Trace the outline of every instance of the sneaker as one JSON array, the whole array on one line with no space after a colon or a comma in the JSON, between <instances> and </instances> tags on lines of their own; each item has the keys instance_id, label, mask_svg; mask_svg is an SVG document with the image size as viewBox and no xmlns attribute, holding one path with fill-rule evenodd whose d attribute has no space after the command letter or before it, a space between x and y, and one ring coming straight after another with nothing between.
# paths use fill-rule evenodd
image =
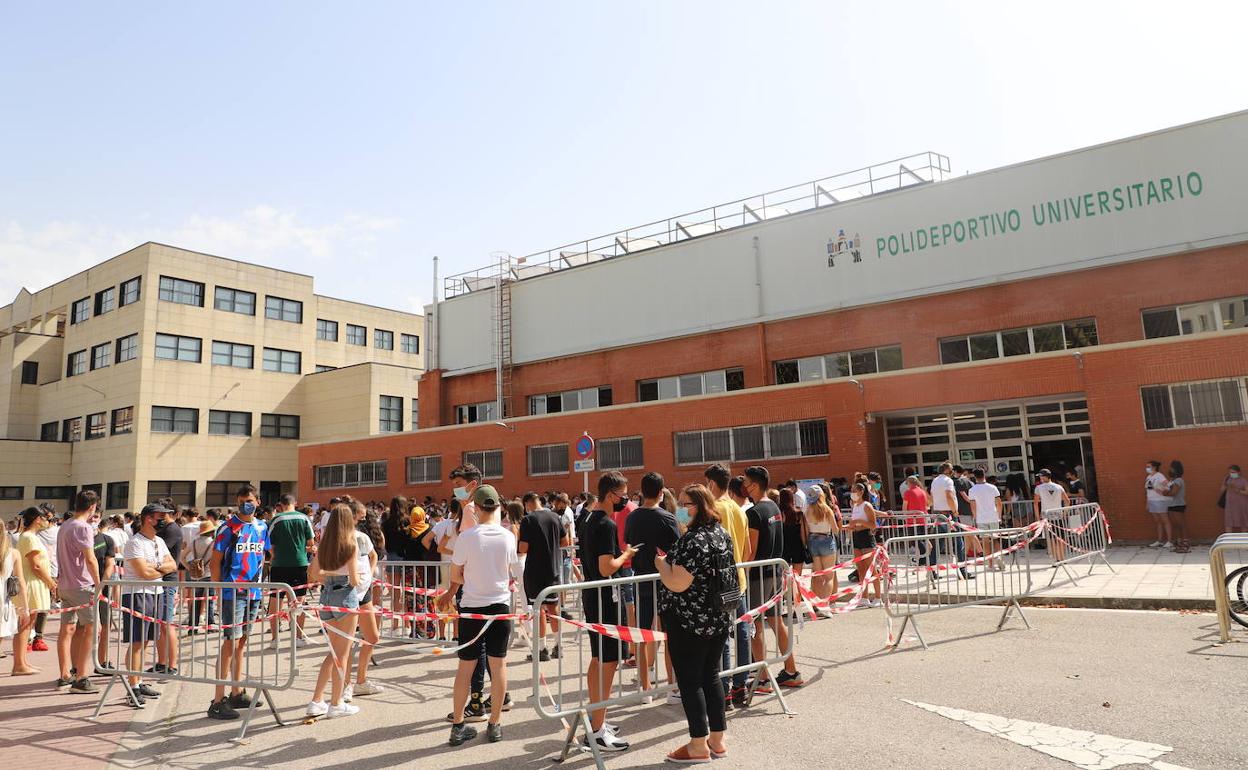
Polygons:
<instances>
[{"instance_id":1,"label":"sneaker","mask_svg":"<svg viewBox=\"0 0 1248 770\"><path fill-rule=\"evenodd\" d=\"M776 680L779 685L783 687L800 687L805 683L799 671L791 673L784 671L777 675Z\"/></svg>"},{"instance_id":2,"label":"sneaker","mask_svg":"<svg viewBox=\"0 0 1248 770\"><path fill-rule=\"evenodd\" d=\"M962 579L969 580L976 580L976 574L965 569L960 570L960 575Z\"/></svg>"},{"instance_id":3,"label":"sneaker","mask_svg":"<svg viewBox=\"0 0 1248 770\"><path fill-rule=\"evenodd\" d=\"M94 670L94 676L112 676L112 672L105 670L114 668L112 662L106 662L101 666L96 666Z\"/></svg>"},{"instance_id":4,"label":"sneaker","mask_svg":"<svg viewBox=\"0 0 1248 770\"><path fill-rule=\"evenodd\" d=\"M502 740L502 731L501 724L495 724L491 723L487 725L487 740L490 742L498 742Z\"/></svg>"},{"instance_id":5,"label":"sneaker","mask_svg":"<svg viewBox=\"0 0 1248 770\"><path fill-rule=\"evenodd\" d=\"M70 692L78 694L93 694L99 691L90 680L84 677L79 679L70 686Z\"/></svg>"},{"instance_id":6,"label":"sneaker","mask_svg":"<svg viewBox=\"0 0 1248 770\"><path fill-rule=\"evenodd\" d=\"M74 682L71 679L59 678L55 682L55 689L58 691L68 690Z\"/></svg>"},{"instance_id":7,"label":"sneaker","mask_svg":"<svg viewBox=\"0 0 1248 770\"><path fill-rule=\"evenodd\" d=\"M234 720L239 718L239 714L230 704L228 698L222 698L221 700L213 701L208 711L208 717L213 719L224 720Z\"/></svg>"},{"instance_id":8,"label":"sneaker","mask_svg":"<svg viewBox=\"0 0 1248 770\"><path fill-rule=\"evenodd\" d=\"M156 690L146 683L141 683L134 690L146 699L155 699L160 697L160 692Z\"/></svg>"},{"instance_id":9,"label":"sneaker","mask_svg":"<svg viewBox=\"0 0 1248 770\"><path fill-rule=\"evenodd\" d=\"M1162 544L1161 548L1165 550L1169 550L1173 548L1173 544L1169 541L1168 541L1163 544Z\"/></svg>"},{"instance_id":10,"label":"sneaker","mask_svg":"<svg viewBox=\"0 0 1248 770\"><path fill-rule=\"evenodd\" d=\"M275 637L266 648L271 651L275 651L279 650L279 645L278 641Z\"/></svg>"},{"instance_id":11,"label":"sneaker","mask_svg":"<svg viewBox=\"0 0 1248 770\"><path fill-rule=\"evenodd\" d=\"M48 646L42 637L34 639L30 644L30 650L38 652L48 651L49 647Z\"/></svg>"},{"instance_id":12,"label":"sneaker","mask_svg":"<svg viewBox=\"0 0 1248 770\"><path fill-rule=\"evenodd\" d=\"M383 691L384 688L369 681L355 684L352 689L354 695L364 696L377 694Z\"/></svg>"},{"instance_id":13,"label":"sneaker","mask_svg":"<svg viewBox=\"0 0 1248 770\"><path fill-rule=\"evenodd\" d=\"M594 741L599 751L618 752L627 750L630 746L628 742L621 739L616 735L605 729L605 728L593 734L590 739ZM589 741L583 740L583 745L588 749Z\"/></svg>"},{"instance_id":14,"label":"sneaker","mask_svg":"<svg viewBox=\"0 0 1248 770\"><path fill-rule=\"evenodd\" d=\"M512 710L512 701L509 691L504 696L502 711L506 712ZM482 703L483 712L486 714L492 713L492 696L486 698Z\"/></svg>"},{"instance_id":15,"label":"sneaker","mask_svg":"<svg viewBox=\"0 0 1248 770\"><path fill-rule=\"evenodd\" d=\"M312 640L311 640L306 636L297 636L295 640L295 645L296 649L301 649L309 646L313 644Z\"/></svg>"},{"instance_id":16,"label":"sneaker","mask_svg":"<svg viewBox=\"0 0 1248 770\"><path fill-rule=\"evenodd\" d=\"M464 723L458 723L452 725L450 737L448 741L449 745L454 746L458 746L469 740L474 739L478 734L476 729Z\"/></svg>"},{"instance_id":17,"label":"sneaker","mask_svg":"<svg viewBox=\"0 0 1248 770\"><path fill-rule=\"evenodd\" d=\"M541 648L539 655L539 662L550 662L551 658L550 654L546 648Z\"/></svg>"},{"instance_id":18,"label":"sneaker","mask_svg":"<svg viewBox=\"0 0 1248 770\"><path fill-rule=\"evenodd\" d=\"M480 722L486 720L486 712L483 701L479 697L471 699L465 707L464 718L464 722ZM453 712L447 714L446 721L454 723L455 715Z\"/></svg>"},{"instance_id":19,"label":"sneaker","mask_svg":"<svg viewBox=\"0 0 1248 770\"><path fill-rule=\"evenodd\" d=\"M560 645L556 644L551 650L549 655L550 659L554 660L559 658L561 653L560 649Z\"/></svg>"},{"instance_id":20,"label":"sneaker","mask_svg":"<svg viewBox=\"0 0 1248 770\"><path fill-rule=\"evenodd\" d=\"M145 708L145 699L136 693L128 693L126 697L126 703L133 708L140 709Z\"/></svg>"},{"instance_id":21,"label":"sneaker","mask_svg":"<svg viewBox=\"0 0 1248 770\"><path fill-rule=\"evenodd\" d=\"M742 687L743 688L732 688L732 700L736 709L743 709L747 707L747 694L746 689Z\"/></svg>"},{"instance_id":22,"label":"sneaker","mask_svg":"<svg viewBox=\"0 0 1248 770\"><path fill-rule=\"evenodd\" d=\"M1162 542L1159 540L1157 540L1148 545L1147 547L1152 548L1157 548L1162 547Z\"/></svg>"},{"instance_id":23,"label":"sneaker","mask_svg":"<svg viewBox=\"0 0 1248 770\"><path fill-rule=\"evenodd\" d=\"M327 703L323 701L311 701L308 705L305 711L305 717L323 717L328 713L329 707Z\"/></svg>"},{"instance_id":24,"label":"sneaker","mask_svg":"<svg viewBox=\"0 0 1248 770\"><path fill-rule=\"evenodd\" d=\"M725 712L729 712L733 711L735 707L732 699L731 695L726 695L724 704Z\"/></svg>"},{"instance_id":25,"label":"sneaker","mask_svg":"<svg viewBox=\"0 0 1248 770\"><path fill-rule=\"evenodd\" d=\"M354 693L354 684L347 684L343 690L341 698L343 703L349 703L353 701Z\"/></svg>"},{"instance_id":26,"label":"sneaker","mask_svg":"<svg viewBox=\"0 0 1248 770\"><path fill-rule=\"evenodd\" d=\"M229 704L235 709L250 708L252 701L245 691L240 691L239 693L228 696ZM257 693L257 704L262 703Z\"/></svg>"},{"instance_id":27,"label":"sneaker","mask_svg":"<svg viewBox=\"0 0 1248 770\"><path fill-rule=\"evenodd\" d=\"M326 717L330 719L354 715L359 713L360 708L348 703L343 703L336 705L330 705L327 712Z\"/></svg>"},{"instance_id":28,"label":"sneaker","mask_svg":"<svg viewBox=\"0 0 1248 770\"><path fill-rule=\"evenodd\" d=\"M755 693L768 694L773 692L772 684L770 680L765 680L759 682L755 688Z\"/></svg>"},{"instance_id":29,"label":"sneaker","mask_svg":"<svg viewBox=\"0 0 1248 770\"><path fill-rule=\"evenodd\" d=\"M666 704L671 705L680 705L682 702L681 693L677 690L668 691L666 698Z\"/></svg>"},{"instance_id":30,"label":"sneaker","mask_svg":"<svg viewBox=\"0 0 1248 770\"><path fill-rule=\"evenodd\" d=\"M149 668L145 670L145 673L154 673L152 674L166 673L167 667L164 663L157 663Z\"/></svg>"}]
</instances>

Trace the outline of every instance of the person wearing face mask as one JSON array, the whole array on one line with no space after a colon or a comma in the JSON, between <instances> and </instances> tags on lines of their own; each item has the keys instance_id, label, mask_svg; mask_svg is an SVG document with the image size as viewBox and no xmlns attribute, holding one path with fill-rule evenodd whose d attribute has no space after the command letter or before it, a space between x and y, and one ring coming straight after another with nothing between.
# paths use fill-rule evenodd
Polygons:
<instances>
[{"instance_id":1,"label":"person wearing face mask","mask_svg":"<svg viewBox=\"0 0 1248 770\"><path fill-rule=\"evenodd\" d=\"M1219 503L1224 509L1226 532L1248 532L1248 479L1243 478L1240 466L1232 464L1228 468L1228 472L1221 488Z\"/></svg>"},{"instance_id":2,"label":"person wearing face mask","mask_svg":"<svg viewBox=\"0 0 1248 770\"><path fill-rule=\"evenodd\" d=\"M664 489L664 479L659 473L651 472L642 477L641 484L643 503L627 520L625 536L626 542L634 544L639 551L634 560L635 575L657 574L655 559L658 552L671 550L679 537L675 516L660 507ZM637 586L637 621L640 628L661 630L661 623L657 624L655 583L643 582ZM638 644L638 665L641 690L651 690L650 664L655 661L656 643ZM673 681L670 654L667 662L668 682Z\"/></svg>"},{"instance_id":3,"label":"person wearing face mask","mask_svg":"<svg viewBox=\"0 0 1248 770\"><path fill-rule=\"evenodd\" d=\"M864 576L870 574L874 559L875 542L873 532L877 528L876 511L867 498L867 485L860 482L853 485L850 496L852 512L847 524L851 532L854 557L859 566L860 574ZM877 607L881 605L880 580L877 575L872 582L876 599L864 602L869 607ZM868 588L864 586L862 595L866 597Z\"/></svg>"},{"instance_id":4,"label":"person wearing face mask","mask_svg":"<svg viewBox=\"0 0 1248 770\"><path fill-rule=\"evenodd\" d=\"M1171 548L1172 533L1169 515L1169 498L1163 493L1168 484L1166 477L1159 470L1161 466L1160 461L1150 460L1145 467L1146 476L1145 480L1146 502L1147 511L1153 519L1156 526L1157 540L1150 544L1149 548Z\"/></svg>"},{"instance_id":5,"label":"person wearing face mask","mask_svg":"<svg viewBox=\"0 0 1248 770\"><path fill-rule=\"evenodd\" d=\"M265 553L271 550L268 525L256 519L258 505L255 486L245 483L236 493L237 513L231 516L219 527L214 541L210 567L213 582L247 583L259 580ZM260 608L261 593L259 588L241 589L221 589L222 647L218 658L217 679L235 682L227 699L224 685L216 685L214 699L208 711L209 718L224 720L238 719L238 709L250 706L251 700L236 683L241 679L241 671L249 629Z\"/></svg>"},{"instance_id":6,"label":"person wearing face mask","mask_svg":"<svg viewBox=\"0 0 1248 770\"><path fill-rule=\"evenodd\" d=\"M612 517L615 521L620 549L624 550L628 544L625 538L626 527L628 519L638 506L626 493L622 498L614 499L612 506ZM636 628L635 586L631 583L619 585L619 593L621 602L624 606L628 625ZM631 558L626 558L624 563L619 572L614 576L620 578L634 576ZM634 645L628 644L625 666L630 667L635 665L637 660L633 657Z\"/></svg>"},{"instance_id":7,"label":"person wearing face mask","mask_svg":"<svg viewBox=\"0 0 1248 770\"><path fill-rule=\"evenodd\" d=\"M481 486L482 472L474 464L466 463L452 470L449 476L453 486L454 499L459 505L459 516L446 527L439 547L447 560L453 562L454 550L458 537L476 527L478 522L477 508L473 501L474 492ZM470 697L464 711L464 720L470 722L484 721L491 705L484 697L484 681L488 668L486 651L482 646L478 651L478 658L470 679ZM447 714L447 722L455 723L455 712ZM462 588L454 598L457 607L462 597ZM451 571L449 565L445 570L448 580Z\"/></svg>"}]
</instances>

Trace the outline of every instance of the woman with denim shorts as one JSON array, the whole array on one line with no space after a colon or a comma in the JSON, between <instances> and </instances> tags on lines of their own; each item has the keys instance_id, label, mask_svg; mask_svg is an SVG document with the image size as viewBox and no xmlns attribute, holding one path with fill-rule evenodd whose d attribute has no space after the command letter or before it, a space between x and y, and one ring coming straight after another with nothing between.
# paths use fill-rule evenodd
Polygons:
<instances>
[{"instance_id":1,"label":"woman with denim shorts","mask_svg":"<svg viewBox=\"0 0 1248 770\"><path fill-rule=\"evenodd\" d=\"M342 700L347 666L358 620L359 596L359 575L355 568L356 550L354 516L350 506L339 504L333 507L318 550L308 567L309 579L321 583L320 601L321 605L320 618L327 633L330 649L321 665L312 698L306 710L308 716L334 718L358 713L359 708ZM332 677L331 701L328 705L323 699L324 688Z\"/></svg>"},{"instance_id":2,"label":"woman with denim shorts","mask_svg":"<svg viewBox=\"0 0 1248 770\"><path fill-rule=\"evenodd\" d=\"M838 563L840 527L838 521L837 510L830 505L824 489L819 486L813 486L808 494L808 504L805 512L807 537L807 544L810 554L814 573L829 569ZM821 600L838 592L838 579L835 570L822 575L816 574L812 579L812 590ZM831 616L831 609L820 608L819 614L825 617Z\"/></svg>"}]
</instances>

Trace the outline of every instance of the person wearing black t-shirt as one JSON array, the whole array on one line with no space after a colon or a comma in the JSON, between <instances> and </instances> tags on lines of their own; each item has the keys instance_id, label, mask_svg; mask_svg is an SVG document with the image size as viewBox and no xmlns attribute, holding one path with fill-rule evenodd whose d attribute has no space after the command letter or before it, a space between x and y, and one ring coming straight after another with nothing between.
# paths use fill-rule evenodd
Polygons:
<instances>
[{"instance_id":1,"label":"person wearing black t-shirt","mask_svg":"<svg viewBox=\"0 0 1248 770\"><path fill-rule=\"evenodd\" d=\"M562 547L571 543L563 530L563 523L559 516L552 511L541 506L539 497L536 493L530 492L525 494L522 500L526 513L520 523L517 547L519 555L526 556L523 574L524 592L531 606L542 591L551 586L559 584L562 562ZM558 620L559 595L554 594L547 597L538 615L539 628L538 635L544 641L540 653L540 661L547 661L560 656L560 648L557 642L559 629ZM550 652L544 646L548 619L551 629L556 634L556 643Z\"/></svg>"},{"instance_id":2,"label":"person wearing black t-shirt","mask_svg":"<svg viewBox=\"0 0 1248 770\"><path fill-rule=\"evenodd\" d=\"M610 579L638 551L631 545L622 551L619 544L618 531L611 512L615 504L627 500L627 479L617 472L602 474L598 482L598 498L592 510L586 515L578 533L579 551L585 582ZM591 704L605 701L610 697L619 660L621 643L616 639L590 631L591 658L587 671L588 699ZM616 595L615 587L582 589L582 605L585 622L621 625L626 617ZM630 745L605 727L606 707L590 711L592 734L586 737L588 741L595 741L600 751L624 751Z\"/></svg>"},{"instance_id":3,"label":"person wearing black t-shirt","mask_svg":"<svg viewBox=\"0 0 1248 770\"><path fill-rule=\"evenodd\" d=\"M107 585L107 581L113 576L116 554L115 542L103 532L96 532L93 543L93 548L99 569L101 585ZM108 647L110 624L110 607L104 602L100 602L97 609L99 621L97 625L98 641L98 660L102 663L104 668L112 669L112 663L108 661ZM95 512L92 516L92 524L98 523L99 514Z\"/></svg>"},{"instance_id":4,"label":"person wearing black t-shirt","mask_svg":"<svg viewBox=\"0 0 1248 770\"><path fill-rule=\"evenodd\" d=\"M679 537L675 516L660 506L664 485L664 478L659 473L649 472L641 479L642 505L629 514L625 529L625 541L638 549L632 563L636 576L657 574L655 562L658 551L670 551ZM656 612L655 582L639 582L637 588L637 623L639 628L661 630L661 621ZM641 690L651 690L650 667L656 653L656 643L645 643L637 646ZM674 681L669 652L666 661L669 683Z\"/></svg>"},{"instance_id":5,"label":"person wearing black t-shirt","mask_svg":"<svg viewBox=\"0 0 1248 770\"><path fill-rule=\"evenodd\" d=\"M783 559L784 548L783 517L777 505L768 497L769 485L769 472L763 466L751 466L744 471L746 491L756 503L746 512L749 528L748 560ZM752 567L747 577L749 602L754 608L769 600L784 587L784 573L777 567ZM789 645L788 631L780 617L781 601L763 613L776 636L779 650L787 649ZM795 657L791 654L785 660L784 671L776 677L778 685L788 687L801 686L805 682L796 667ZM766 654L762 617L755 619L755 632L750 645L754 661L764 660ZM765 691L771 684L763 679L758 686Z\"/></svg>"}]
</instances>

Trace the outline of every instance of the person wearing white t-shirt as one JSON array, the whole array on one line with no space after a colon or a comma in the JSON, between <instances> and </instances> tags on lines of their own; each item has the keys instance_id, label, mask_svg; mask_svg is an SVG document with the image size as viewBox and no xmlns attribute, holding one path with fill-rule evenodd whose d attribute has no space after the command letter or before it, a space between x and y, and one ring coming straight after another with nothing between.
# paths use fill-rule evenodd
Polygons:
<instances>
[{"instance_id":1,"label":"person wearing white t-shirt","mask_svg":"<svg viewBox=\"0 0 1248 770\"><path fill-rule=\"evenodd\" d=\"M461 586L463 590L459 610L461 614L502 615L509 613L512 581L518 577L517 541L511 530L498 523L498 512L501 506L497 491L491 485L480 485L472 492L476 525L458 535L451 561L451 589L438 600L444 610L449 609L452 598ZM476 736L476 730L465 723L465 710L471 694L471 680L482 650L487 656L492 686L487 738L491 743L502 739L501 718L506 698L506 654L510 641L512 622L508 620L481 620L461 617L458 630L459 661L454 684L450 745L459 745Z\"/></svg>"},{"instance_id":2,"label":"person wearing white t-shirt","mask_svg":"<svg viewBox=\"0 0 1248 770\"><path fill-rule=\"evenodd\" d=\"M978 468L973 471L974 484L967 493L971 504L976 528L982 531L988 531L1000 529L1002 502L998 487L985 481L985 470ZM986 553L994 553L997 549L995 539L990 536L981 536L981 546ZM1004 563L999 557L989 561L989 567L1004 571Z\"/></svg>"},{"instance_id":3,"label":"person wearing white t-shirt","mask_svg":"<svg viewBox=\"0 0 1248 770\"><path fill-rule=\"evenodd\" d=\"M929 491L932 512L947 517L950 522L956 522L958 509L955 484L952 477L953 467L952 463L946 461L939 466L937 476L932 480ZM962 564L966 559L966 537L952 538L957 560ZM953 523L937 523L933 529L938 533L946 533L953 530ZM974 574L962 566L958 573L965 579L974 579ZM929 560L937 558L934 549L926 558Z\"/></svg>"},{"instance_id":4,"label":"person wearing white t-shirt","mask_svg":"<svg viewBox=\"0 0 1248 770\"><path fill-rule=\"evenodd\" d=\"M1047 469L1041 469L1038 474L1040 483L1035 487L1033 498L1037 520L1049 520L1051 528L1068 528L1070 523L1065 515L1049 513L1070 505L1069 495L1062 486L1052 481L1051 472ZM1051 556L1056 563L1065 559L1065 544L1060 533L1050 532L1046 538Z\"/></svg>"},{"instance_id":5,"label":"person wearing white t-shirt","mask_svg":"<svg viewBox=\"0 0 1248 770\"><path fill-rule=\"evenodd\" d=\"M1157 540L1150 544L1150 548L1171 548L1172 530L1169 515L1170 498L1163 493L1168 487L1168 479L1160 472L1161 462L1156 460L1149 460L1146 466L1146 476L1145 483L1147 511L1153 519L1156 526Z\"/></svg>"}]
</instances>

